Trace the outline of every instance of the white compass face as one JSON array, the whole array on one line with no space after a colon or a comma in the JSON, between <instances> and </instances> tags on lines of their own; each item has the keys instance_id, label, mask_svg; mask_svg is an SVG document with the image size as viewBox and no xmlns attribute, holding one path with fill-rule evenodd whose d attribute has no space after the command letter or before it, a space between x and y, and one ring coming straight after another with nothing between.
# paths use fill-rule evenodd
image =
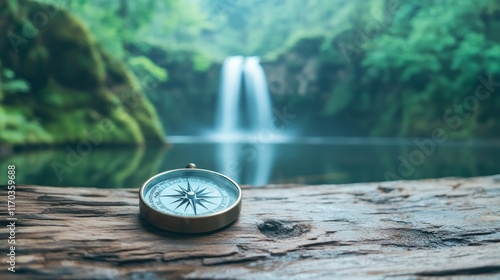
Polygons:
<instances>
[{"instance_id":1,"label":"white compass face","mask_svg":"<svg viewBox=\"0 0 500 280\"><path fill-rule=\"evenodd\" d=\"M200 170L186 170L178 172L173 175L166 173L164 176L152 181L146 189L144 195L145 201L151 208L164 213L179 216L206 216L221 212L230 207L235 203L239 195L239 191L232 181L216 174Z\"/></svg>"}]
</instances>

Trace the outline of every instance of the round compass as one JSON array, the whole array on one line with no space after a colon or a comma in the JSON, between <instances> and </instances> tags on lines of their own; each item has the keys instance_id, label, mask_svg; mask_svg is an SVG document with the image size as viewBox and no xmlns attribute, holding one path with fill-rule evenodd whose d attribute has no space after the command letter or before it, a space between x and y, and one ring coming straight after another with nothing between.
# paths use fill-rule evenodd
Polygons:
<instances>
[{"instance_id":1,"label":"round compass","mask_svg":"<svg viewBox=\"0 0 500 280\"><path fill-rule=\"evenodd\" d=\"M241 189L235 182L226 176L210 170L196 169L195 164L189 164L186 168L167 171L156 175L146 181L139 191L140 203L140 212L143 217L152 224L165 230L182 233L197 233L213 231L229 224L237 218L241 210Z\"/></svg>"}]
</instances>

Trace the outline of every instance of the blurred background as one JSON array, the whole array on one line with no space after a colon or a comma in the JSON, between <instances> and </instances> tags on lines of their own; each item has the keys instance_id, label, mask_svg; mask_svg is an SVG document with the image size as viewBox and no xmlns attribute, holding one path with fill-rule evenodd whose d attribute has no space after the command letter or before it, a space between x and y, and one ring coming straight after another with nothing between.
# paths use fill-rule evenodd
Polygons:
<instances>
[{"instance_id":1,"label":"blurred background","mask_svg":"<svg viewBox=\"0 0 500 280\"><path fill-rule=\"evenodd\" d=\"M138 187L153 174L194 162L201 168L223 172L242 184L262 185L279 183L324 184L431 178L454 176L465 177L499 174L500 142L500 2L493 0L295 0L204 0L68 1L0 0L0 170L7 170L7 165L16 164L18 184L103 187Z\"/></svg>"}]
</instances>

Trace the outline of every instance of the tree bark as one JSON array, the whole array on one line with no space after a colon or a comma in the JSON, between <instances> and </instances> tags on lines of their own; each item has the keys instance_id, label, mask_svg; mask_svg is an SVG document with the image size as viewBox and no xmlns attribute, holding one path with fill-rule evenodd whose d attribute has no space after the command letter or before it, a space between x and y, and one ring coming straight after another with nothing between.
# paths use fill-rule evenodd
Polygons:
<instances>
[{"instance_id":1,"label":"tree bark","mask_svg":"<svg viewBox=\"0 0 500 280\"><path fill-rule=\"evenodd\" d=\"M5 238L0 244L3 268L0 272L0 279L167 279L176 278L193 279L208 278L235 279L333 279L343 277L380 279L387 278L404 279L473 276L477 278L500 278L500 176L466 179L448 179L338 185L305 186L293 185L271 185L264 188L243 187L243 209L238 220L224 229L208 234L183 235L166 232L151 226L139 216L138 189L61 188L36 186L19 186L16 190L16 273L7 271L6 256L10 246ZM3 195L0 200L6 209L7 197ZM7 237L9 229L2 227L2 236ZM2 211L4 222L9 217Z\"/></svg>"}]
</instances>

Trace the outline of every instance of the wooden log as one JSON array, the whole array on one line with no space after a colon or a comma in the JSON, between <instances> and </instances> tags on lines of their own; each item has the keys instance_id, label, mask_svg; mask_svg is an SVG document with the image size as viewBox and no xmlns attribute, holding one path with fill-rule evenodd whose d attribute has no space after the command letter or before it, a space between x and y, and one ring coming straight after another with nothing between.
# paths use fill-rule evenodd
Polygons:
<instances>
[{"instance_id":1,"label":"wooden log","mask_svg":"<svg viewBox=\"0 0 500 280\"><path fill-rule=\"evenodd\" d=\"M465 179L448 179L338 185L303 186L293 185L273 185L262 188L243 187L243 210L238 220L227 228L208 234L182 235L158 230L139 217L137 189L62 188L33 186L21 186L16 189L16 273L7 271L6 254L9 248L5 237L1 243L2 261L1 279L196 279L204 278L281 279L329 279L342 277L382 279L388 277L398 279L429 277L452 277L473 276L477 278L500 278L500 176ZM8 229L4 226L1 231L3 237L9 236ZM6 207L7 196L2 196L0 202ZM4 222L8 218L2 210Z\"/></svg>"}]
</instances>

